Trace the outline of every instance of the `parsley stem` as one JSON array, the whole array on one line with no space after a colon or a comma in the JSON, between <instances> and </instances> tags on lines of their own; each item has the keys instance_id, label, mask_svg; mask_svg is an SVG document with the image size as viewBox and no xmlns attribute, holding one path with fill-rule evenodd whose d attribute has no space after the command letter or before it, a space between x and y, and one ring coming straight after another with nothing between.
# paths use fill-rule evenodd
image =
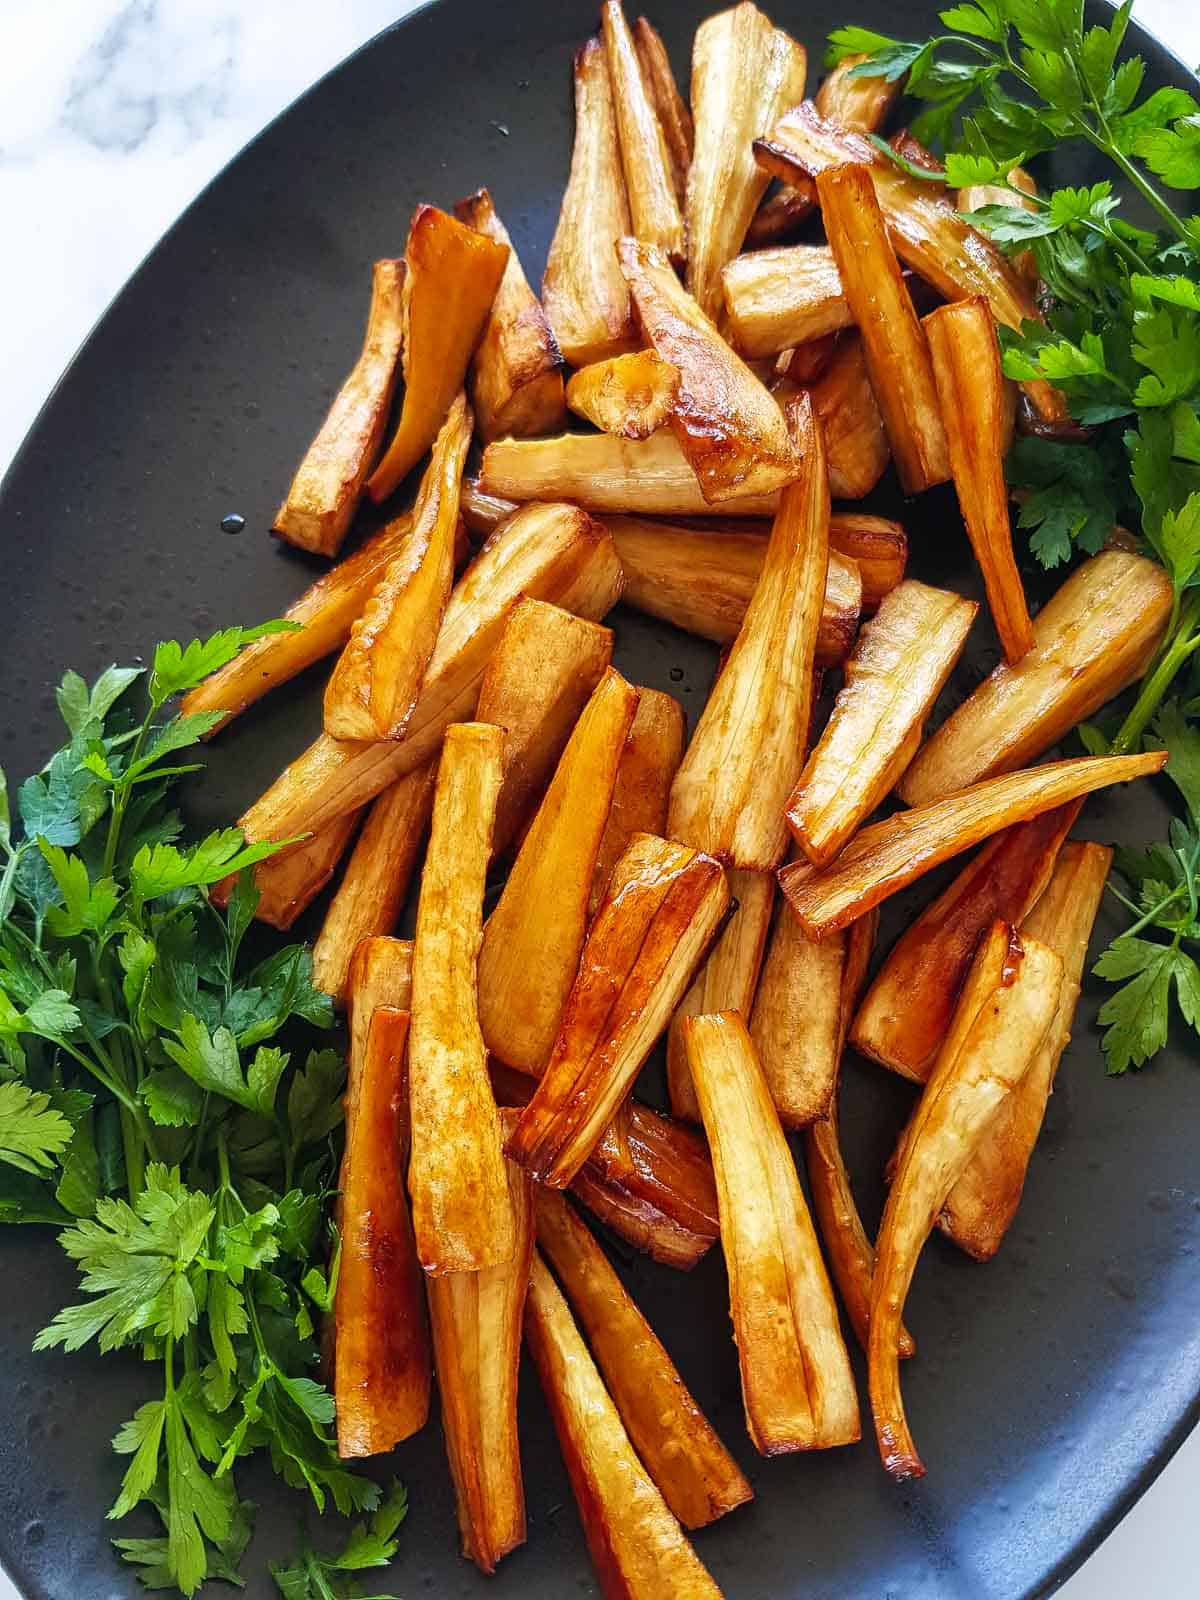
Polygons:
<instances>
[{"instance_id":1,"label":"parsley stem","mask_svg":"<svg viewBox=\"0 0 1200 1600\"><path fill-rule=\"evenodd\" d=\"M1134 936L1151 923L1170 905L1181 897L1185 893L1186 885L1179 884L1150 909L1140 916L1129 928L1123 929L1117 940ZM1110 891L1130 910L1138 909L1124 896L1114 889Z\"/></svg>"},{"instance_id":2,"label":"parsley stem","mask_svg":"<svg viewBox=\"0 0 1200 1600\"><path fill-rule=\"evenodd\" d=\"M1144 680L1137 698L1110 747L1110 754L1128 754L1137 748L1144 730L1155 714L1172 682L1185 663L1200 646L1200 634L1196 630L1200 620L1200 595L1192 594L1181 608L1174 633L1166 647L1161 651L1156 665Z\"/></svg>"},{"instance_id":3,"label":"parsley stem","mask_svg":"<svg viewBox=\"0 0 1200 1600\"><path fill-rule=\"evenodd\" d=\"M121 829L132 788L128 783L119 782L114 786L109 823L100 877L111 876L115 862ZM124 769L126 773L139 760L156 708L153 703L148 710L135 738Z\"/></svg>"}]
</instances>

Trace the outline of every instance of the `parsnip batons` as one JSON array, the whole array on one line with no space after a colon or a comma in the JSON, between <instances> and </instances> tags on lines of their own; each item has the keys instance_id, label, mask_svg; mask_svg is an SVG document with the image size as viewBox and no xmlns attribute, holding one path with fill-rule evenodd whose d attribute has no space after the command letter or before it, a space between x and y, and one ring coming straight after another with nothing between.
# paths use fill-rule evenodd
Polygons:
<instances>
[{"instance_id":1,"label":"parsnip batons","mask_svg":"<svg viewBox=\"0 0 1200 1600\"><path fill-rule=\"evenodd\" d=\"M835 1085L840 1049L841 999L846 962L847 935L838 932L817 943L809 939L785 902L778 908L762 968L752 1010L743 1012L780 1121L786 1129L799 1129L828 1114Z\"/></svg>"},{"instance_id":2,"label":"parsnip batons","mask_svg":"<svg viewBox=\"0 0 1200 1600\"><path fill-rule=\"evenodd\" d=\"M883 598L901 582L905 575L908 553L907 537L900 523L864 513L841 511L831 515L830 530L831 559L834 552L852 560L858 568L861 582L861 607L864 614L871 615L877 610Z\"/></svg>"},{"instance_id":3,"label":"parsnip batons","mask_svg":"<svg viewBox=\"0 0 1200 1600\"><path fill-rule=\"evenodd\" d=\"M644 76L620 0L604 0L601 10L601 23L633 235L641 240L664 251L671 260L682 264L686 254L684 228L667 142Z\"/></svg>"},{"instance_id":4,"label":"parsnip batons","mask_svg":"<svg viewBox=\"0 0 1200 1600\"><path fill-rule=\"evenodd\" d=\"M287 931L330 881L359 824L360 812L356 809L327 821L304 842L258 863L253 869L255 885L260 894L254 917L281 931ZM233 877L222 880L209 892L215 905L224 907L236 881Z\"/></svg>"},{"instance_id":5,"label":"parsnip batons","mask_svg":"<svg viewBox=\"0 0 1200 1600\"><path fill-rule=\"evenodd\" d=\"M645 87L656 112L666 146L676 195L681 206L684 200L688 173L692 158L694 131L690 110L679 92L663 41L646 17L641 16L634 23L632 33Z\"/></svg>"},{"instance_id":6,"label":"parsnip batons","mask_svg":"<svg viewBox=\"0 0 1200 1600\"><path fill-rule=\"evenodd\" d=\"M872 133L881 127L901 94L904 82L903 77L858 76L855 71L868 57L861 55L844 57L824 78L815 96L815 109L822 117L847 132Z\"/></svg>"},{"instance_id":7,"label":"parsnip batons","mask_svg":"<svg viewBox=\"0 0 1200 1600\"><path fill-rule=\"evenodd\" d=\"M567 384L566 397L570 409L605 432L632 439L644 439L668 422L679 386L679 370L650 350L620 355L588 366L573 375Z\"/></svg>"},{"instance_id":8,"label":"parsnip batons","mask_svg":"<svg viewBox=\"0 0 1200 1600\"><path fill-rule=\"evenodd\" d=\"M642 687L638 689L638 704L619 763L608 816L593 873L588 915L590 921L604 897L614 867L636 833L665 835L670 788L684 751L685 719L679 702L664 692Z\"/></svg>"},{"instance_id":9,"label":"parsnip batons","mask_svg":"<svg viewBox=\"0 0 1200 1600\"><path fill-rule=\"evenodd\" d=\"M857 333L841 334L831 359L811 389L812 400L823 429L828 467L830 490L835 499L861 499L875 487L887 467L891 454L883 419L871 382L862 341Z\"/></svg>"},{"instance_id":10,"label":"parsnip batons","mask_svg":"<svg viewBox=\"0 0 1200 1600\"><path fill-rule=\"evenodd\" d=\"M722 286L731 339L746 358L766 357L853 325L854 318L844 294L838 269L828 245L801 244L793 246L753 251L729 261L722 271Z\"/></svg>"}]
</instances>

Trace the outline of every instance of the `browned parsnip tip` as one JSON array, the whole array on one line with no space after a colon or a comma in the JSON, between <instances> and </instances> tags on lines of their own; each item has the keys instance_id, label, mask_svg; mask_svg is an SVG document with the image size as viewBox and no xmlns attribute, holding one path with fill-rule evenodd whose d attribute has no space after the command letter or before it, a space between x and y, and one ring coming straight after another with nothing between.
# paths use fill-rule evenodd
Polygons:
<instances>
[{"instance_id":1,"label":"browned parsnip tip","mask_svg":"<svg viewBox=\"0 0 1200 1600\"><path fill-rule=\"evenodd\" d=\"M252 869L259 898L255 911L256 918L281 931L288 930L330 881L358 826L361 814L357 808L324 824L307 840L259 863ZM230 876L214 886L210 892L212 902L224 909L237 880Z\"/></svg>"},{"instance_id":2,"label":"browned parsnip tip","mask_svg":"<svg viewBox=\"0 0 1200 1600\"><path fill-rule=\"evenodd\" d=\"M660 36L646 17L640 16L634 23L632 33L645 87L656 112L667 150L676 197L682 206L684 200L688 173L692 158L694 132L691 112L679 91L665 46Z\"/></svg>"},{"instance_id":3,"label":"browned parsnip tip","mask_svg":"<svg viewBox=\"0 0 1200 1600\"><path fill-rule=\"evenodd\" d=\"M681 705L671 694L639 686L637 708L619 762L607 820L596 859L588 910L589 922L605 896L613 868L636 833L665 835L670 787L682 756L685 736L685 719Z\"/></svg>"},{"instance_id":4,"label":"browned parsnip tip","mask_svg":"<svg viewBox=\"0 0 1200 1600\"><path fill-rule=\"evenodd\" d=\"M601 26L609 74L632 230L636 237L663 250L673 262L682 263L686 255L684 227L665 135L645 79L620 0L604 0L601 11Z\"/></svg>"},{"instance_id":5,"label":"browned parsnip tip","mask_svg":"<svg viewBox=\"0 0 1200 1600\"><path fill-rule=\"evenodd\" d=\"M824 78L815 96L815 109L824 118L846 131L868 134L879 130L899 98L905 82L903 74L890 80L885 77L856 75L856 69L868 59L864 54L844 57Z\"/></svg>"},{"instance_id":6,"label":"browned parsnip tip","mask_svg":"<svg viewBox=\"0 0 1200 1600\"><path fill-rule=\"evenodd\" d=\"M681 380L678 369L651 351L639 351L594 363L573 374L567 385L566 397L569 408L604 432L632 439L644 439L668 422Z\"/></svg>"},{"instance_id":7,"label":"browned parsnip tip","mask_svg":"<svg viewBox=\"0 0 1200 1600\"><path fill-rule=\"evenodd\" d=\"M405 272L404 260L381 260L374 263L370 309L362 354L345 381L298 470L273 524L273 531L293 545L324 555L336 555L352 522L365 481L379 449L387 423L401 355Z\"/></svg>"},{"instance_id":8,"label":"browned parsnip tip","mask_svg":"<svg viewBox=\"0 0 1200 1600\"><path fill-rule=\"evenodd\" d=\"M841 279L831 251L827 245L803 244L754 251L729 261L721 271L722 288L731 341L746 358L759 358L784 351L853 325L854 318L843 291Z\"/></svg>"},{"instance_id":9,"label":"browned parsnip tip","mask_svg":"<svg viewBox=\"0 0 1200 1600\"><path fill-rule=\"evenodd\" d=\"M875 487L888 465L891 453L883 418L873 390L861 337L857 333L841 335L829 364L811 389L813 403L822 425L827 456L830 491L838 499L861 499Z\"/></svg>"},{"instance_id":10,"label":"browned parsnip tip","mask_svg":"<svg viewBox=\"0 0 1200 1600\"><path fill-rule=\"evenodd\" d=\"M862 596L861 605L864 615L871 615L877 610L881 602L904 578L907 564L908 544L904 528L895 521L862 513L842 511L832 514L830 528L831 550L853 561L859 570Z\"/></svg>"}]
</instances>

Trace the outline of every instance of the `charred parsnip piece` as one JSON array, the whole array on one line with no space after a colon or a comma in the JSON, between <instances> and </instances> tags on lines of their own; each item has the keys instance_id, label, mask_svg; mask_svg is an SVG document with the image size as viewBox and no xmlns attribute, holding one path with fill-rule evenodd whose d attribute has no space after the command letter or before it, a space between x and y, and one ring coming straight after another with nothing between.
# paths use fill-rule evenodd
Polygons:
<instances>
[{"instance_id":1,"label":"charred parsnip piece","mask_svg":"<svg viewBox=\"0 0 1200 1600\"><path fill-rule=\"evenodd\" d=\"M567 384L566 397L570 409L605 432L632 439L644 439L668 422L681 380L678 369L650 350L622 355L589 365L573 375Z\"/></svg>"},{"instance_id":2,"label":"charred parsnip piece","mask_svg":"<svg viewBox=\"0 0 1200 1600\"><path fill-rule=\"evenodd\" d=\"M809 940L786 904L779 905L764 960L752 1011L744 1012L758 1057L781 1123L787 1129L803 1128L829 1113L840 1053L841 998L846 964L847 935L838 932L819 942Z\"/></svg>"},{"instance_id":3,"label":"charred parsnip piece","mask_svg":"<svg viewBox=\"0 0 1200 1600\"><path fill-rule=\"evenodd\" d=\"M837 553L852 560L859 570L862 588L861 609L864 614L874 614L883 599L904 579L908 553L906 533L900 523L884 518L861 513L843 511L832 514L830 525L831 553Z\"/></svg>"},{"instance_id":4,"label":"charred parsnip piece","mask_svg":"<svg viewBox=\"0 0 1200 1600\"><path fill-rule=\"evenodd\" d=\"M1171 609L1172 587L1163 567L1141 556L1112 548L1079 566L1038 613L1033 624L1034 647L1014 666L1003 663L948 718L923 746L901 783L899 792L908 805L920 806L984 778L1017 769L1037 757L1144 673L1163 635Z\"/></svg>"},{"instance_id":5,"label":"charred parsnip piece","mask_svg":"<svg viewBox=\"0 0 1200 1600\"><path fill-rule=\"evenodd\" d=\"M920 1252L947 1197L965 1169L993 1117L1025 1075L1054 1021L1064 966L1056 952L1032 939L1018 939L1009 924L997 922L982 942L938 1060L901 1142L897 1167L877 1239L868 1342L869 1386L878 1444L884 1467L897 1480L922 1476L925 1470L909 1431L900 1391L897 1339L903 1305Z\"/></svg>"},{"instance_id":6,"label":"charred parsnip piece","mask_svg":"<svg viewBox=\"0 0 1200 1600\"><path fill-rule=\"evenodd\" d=\"M604 0L601 11L601 27L607 61L633 235L662 250L673 262L682 263L686 254L683 220L674 180L671 159L656 107L643 76L634 42L620 0Z\"/></svg>"},{"instance_id":7,"label":"charred parsnip piece","mask_svg":"<svg viewBox=\"0 0 1200 1600\"><path fill-rule=\"evenodd\" d=\"M405 270L404 260L380 260L373 266L371 303L363 348L355 367L345 381L307 453L274 520L273 531L295 546L328 556L336 555L353 519L365 481L379 449L387 422L401 356Z\"/></svg>"},{"instance_id":8,"label":"charred parsnip piece","mask_svg":"<svg viewBox=\"0 0 1200 1600\"><path fill-rule=\"evenodd\" d=\"M538 1247L559 1277L633 1445L672 1512L687 1529L705 1526L753 1497L751 1487L694 1400L668 1354L624 1286L591 1232L564 1198L539 1186L534 1197Z\"/></svg>"},{"instance_id":9,"label":"charred parsnip piece","mask_svg":"<svg viewBox=\"0 0 1200 1600\"><path fill-rule=\"evenodd\" d=\"M636 833L665 835L670 787L682 757L685 734L685 718L678 700L662 691L639 687L637 708L618 766L608 818L596 858L587 920L591 921L604 896L614 867Z\"/></svg>"},{"instance_id":10,"label":"charred parsnip piece","mask_svg":"<svg viewBox=\"0 0 1200 1600\"><path fill-rule=\"evenodd\" d=\"M803 98L807 69L806 51L748 0L707 18L696 30L692 58L691 98L695 120L695 152L688 176L686 214L689 253L687 285L696 302L709 317L716 318L721 310L721 269L737 255L769 180L754 160L752 140L773 126L780 113Z\"/></svg>"},{"instance_id":11,"label":"charred parsnip piece","mask_svg":"<svg viewBox=\"0 0 1200 1600\"><path fill-rule=\"evenodd\" d=\"M1064 966L1056 1015L1030 1069L997 1112L948 1197L937 1222L940 1229L976 1259L987 1260L997 1252L1018 1208L1030 1159L1039 1134L1058 1065L1070 1037L1091 931L1112 860L1112 851L1098 844L1070 842L1063 847L1048 887L1022 926L1021 939L1034 938L1057 952Z\"/></svg>"},{"instance_id":12,"label":"charred parsnip piece","mask_svg":"<svg viewBox=\"0 0 1200 1600\"><path fill-rule=\"evenodd\" d=\"M871 171L867 166L848 164L819 174L817 188L826 232L852 318L858 325L872 385L884 422L904 492L915 494L950 477L950 461L928 346L902 277L876 197Z\"/></svg>"},{"instance_id":13,"label":"charred parsnip piece","mask_svg":"<svg viewBox=\"0 0 1200 1600\"><path fill-rule=\"evenodd\" d=\"M954 483L967 531L983 576L990 609L1007 663L1013 665L1034 646L1034 635L1021 579L1014 559L1004 468L1007 439L1005 386L994 317L982 296L940 307L923 320L944 422Z\"/></svg>"},{"instance_id":14,"label":"charred parsnip piece","mask_svg":"<svg viewBox=\"0 0 1200 1600\"><path fill-rule=\"evenodd\" d=\"M429 1410L431 1368L422 1279L405 1195L408 1119L405 1058L409 1012L379 1006L371 1015L366 1048L356 1068L354 1136L348 1134L341 1167L339 1220L341 1251L335 1302L336 1340L334 1392L337 1404L338 1454L345 1459L386 1452L424 1426Z\"/></svg>"},{"instance_id":15,"label":"charred parsnip piece","mask_svg":"<svg viewBox=\"0 0 1200 1600\"><path fill-rule=\"evenodd\" d=\"M239 821L248 838L285 838L314 829L368 801L401 776L435 758L447 725L474 713L482 676L503 630L510 608L521 595L547 600L596 621L607 612L620 594L622 578L614 546L603 528L579 508L559 504L525 506L489 542L452 592L419 699L404 740L363 745L321 737L293 763Z\"/></svg>"},{"instance_id":16,"label":"charred parsnip piece","mask_svg":"<svg viewBox=\"0 0 1200 1600\"><path fill-rule=\"evenodd\" d=\"M929 870L1003 829L1103 787L1161 771L1167 752L1157 751L1134 756L1081 758L1056 762L990 779L863 829L833 864L822 869L798 861L779 869L779 884L809 937L820 938L852 921Z\"/></svg>"},{"instance_id":17,"label":"charred parsnip piece","mask_svg":"<svg viewBox=\"0 0 1200 1600\"><path fill-rule=\"evenodd\" d=\"M481 337L511 254L508 246L484 235L431 205L419 205L412 216L405 254L403 371L405 387L400 420L394 437L368 480L367 491L376 503L388 498L430 447L465 379L468 363Z\"/></svg>"},{"instance_id":18,"label":"charred parsnip piece","mask_svg":"<svg viewBox=\"0 0 1200 1600\"><path fill-rule=\"evenodd\" d=\"M1047 886L1061 847L1083 802L1077 800L1039 815L996 836L902 934L873 981L854 1020L850 1040L859 1052L918 1083L926 1081L950 1024L958 996L981 937L998 918L1020 926Z\"/></svg>"},{"instance_id":19,"label":"charred parsnip piece","mask_svg":"<svg viewBox=\"0 0 1200 1600\"><path fill-rule=\"evenodd\" d=\"M612 631L542 601L522 598L514 606L482 680L476 716L505 729L504 775L493 833L493 854L504 854L532 816L587 701L610 663L613 639Z\"/></svg>"},{"instance_id":20,"label":"charred parsnip piece","mask_svg":"<svg viewBox=\"0 0 1200 1600\"><path fill-rule=\"evenodd\" d=\"M828 365L811 390L812 400L823 429L831 494L838 499L861 499L873 489L887 468L891 453L884 421L872 386L861 338L856 334L843 334Z\"/></svg>"},{"instance_id":21,"label":"charred parsnip piece","mask_svg":"<svg viewBox=\"0 0 1200 1600\"><path fill-rule=\"evenodd\" d=\"M700 1115L684 1048L683 1027L686 1017L722 1011L738 1011L746 1020L750 1017L763 960L774 898L775 884L773 873L732 870L728 873L732 912L717 942L677 1009L668 1033L667 1056L668 1087L673 1115L698 1123Z\"/></svg>"},{"instance_id":22,"label":"charred parsnip piece","mask_svg":"<svg viewBox=\"0 0 1200 1600\"><path fill-rule=\"evenodd\" d=\"M527 436L555 432L565 421L564 391L561 356L547 317L529 284L505 226L497 214L486 187L455 205L456 216L470 227L511 251L481 338L471 363L469 387L479 432L485 441L500 436Z\"/></svg>"},{"instance_id":23,"label":"charred parsnip piece","mask_svg":"<svg viewBox=\"0 0 1200 1600\"><path fill-rule=\"evenodd\" d=\"M758 250L731 260L722 271L724 300L734 344L748 358L766 357L853 325L854 318L847 303L833 254L827 245L801 244L793 246Z\"/></svg>"},{"instance_id":24,"label":"charred parsnip piece","mask_svg":"<svg viewBox=\"0 0 1200 1600\"><path fill-rule=\"evenodd\" d=\"M252 869L259 897L254 917L281 931L288 930L330 881L358 826L361 812L357 809L329 821L300 845L263 860ZM237 880L230 877L223 880L209 892L212 902L224 909Z\"/></svg>"},{"instance_id":25,"label":"charred parsnip piece","mask_svg":"<svg viewBox=\"0 0 1200 1600\"><path fill-rule=\"evenodd\" d=\"M671 790L669 833L737 867L764 870L777 865L787 840L782 808L801 768L811 708L813 664L828 562L829 491L820 426L806 397L789 407L789 426L803 458L801 478L782 494L760 577L741 628L702 714Z\"/></svg>"},{"instance_id":26,"label":"charred parsnip piece","mask_svg":"<svg viewBox=\"0 0 1200 1600\"><path fill-rule=\"evenodd\" d=\"M543 1071L555 1043L584 942L593 877L623 750L637 708L638 692L618 672L608 668L578 719L542 802L525 837L497 905L488 919L479 956L478 981L479 1022L489 1051L507 1065L537 1076Z\"/></svg>"},{"instance_id":27,"label":"charred parsnip piece","mask_svg":"<svg viewBox=\"0 0 1200 1600\"><path fill-rule=\"evenodd\" d=\"M411 1034L409 1051L412 1148L409 1182L418 1255L427 1273L472 1272L511 1261L518 1237L501 1152L501 1136L476 1009L476 968L481 936L483 887L490 854L494 811L501 780L503 731L488 724L471 723L448 727L438 771L429 847L422 875L413 957Z\"/></svg>"},{"instance_id":28,"label":"charred parsnip piece","mask_svg":"<svg viewBox=\"0 0 1200 1600\"><path fill-rule=\"evenodd\" d=\"M333 738L367 741L402 738L417 700L438 635L452 584L460 486L474 421L464 395L458 395L440 431L414 507L411 529L402 549L385 570L358 620L327 684L324 697L324 729Z\"/></svg>"},{"instance_id":29,"label":"charred parsnip piece","mask_svg":"<svg viewBox=\"0 0 1200 1600\"><path fill-rule=\"evenodd\" d=\"M671 426L707 500L717 502L774 492L800 475L800 453L772 396L741 359L729 348L714 324L681 285L662 249L627 237L618 243L618 256L645 337L658 355L678 369L680 384L671 417Z\"/></svg>"},{"instance_id":30,"label":"charred parsnip piece","mask_svg":"<svg viewBox=\"0 0 1200 1600\"><path fill-rule=\"evenodd\" d=\"M830 862L891 790L919 741L924 723L961 652L978 606L956 594L907 579L883 599L876 616L864 625L844 668L844 681L829 720L788 802L787 819L792 833L810 860L820 865Z\"/></svg>"},{"instance_id":31,"label":"charred parsnip piece","mask_svg":"<svg viewBox=\"0 0 1200 1600\"><path fill-rule=\"evenodd\" d=\"M703 1567L678 1522L634 1450L610 1394L550 1272L535 1251L532 1264L525 1320L526 1338L554 1424L604 1599L610 1600L721 1600L721 1591Z\"/></svg>"},{"instance_id":32,"label":"charred parsnip piece","mask_svg":"<svg viewBox=\"0 0 1200 1600\"><path fill-rule=\"evenodd\" d=\"M717 862L695 850L648 835L637 835L614 869L605 899L592 924L549 1063L505 1150L539 1181L560 1189L570 1183L603 1135L710 944L730 899L724 874Z\"/></svg>"},{"instance_id":33,"label":"charred parsnip piece","mask_svg":"<svg viewBox=\"0 0 1200 1600\"><path fill-rule=\"evenodd\" d=\"M337 1005L344 1004L351 960L361 939L389 934L399 919L431 813L436 769L432 762L400 779L373 802L312 951L312 980L315 987L329 994Z\"/></svg>"},{"instance_id":34,"label":"charred parsnip piece","mask_svg":"<svg viewBox=\"0 0 1200 1600\"><path fill-rule=\"evenodd\" d=\"M738 1353L747 1426L755 1447L765 1455L844 1444L859 1439L857 1396L833 1295L796 1170L753 1045L739 1014L721 1014L689 1018L683 1027L688 1057L714 1164L724 1252L729 1278L731 1316Z\"/></svg>"},{"instance_id":35,"label":"charred parsnip piece","mask_svg":"<svg viewBox=\"0 0 1200 1600\"><path fill-rule=\"evenodd\" d=\"M633 25L632 33L644 84L656 112L666 146L677 200L683 205L694 140L693 121L688 107L679 92L663 41L650 22L642 15Z\"/></svg>"}]
</instances>

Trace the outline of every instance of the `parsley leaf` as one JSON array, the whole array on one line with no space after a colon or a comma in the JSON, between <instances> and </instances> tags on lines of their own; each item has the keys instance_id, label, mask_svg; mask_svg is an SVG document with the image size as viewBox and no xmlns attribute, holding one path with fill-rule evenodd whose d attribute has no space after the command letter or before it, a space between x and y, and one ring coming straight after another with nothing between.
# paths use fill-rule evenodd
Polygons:
<instances>
[{"instance_id":1,"label":"parsley leaf","mask_svg":"<svg viewBox=\"0 0 1200 1600\"><path fill-rule=\"evenodd\" d=\"M25 1172L36 1175L52 1167L73 1137L73 1126L64 1114L53 1106L48 1093L32 1090L22 1082L0 1082L0 1160Z\"/></svg>"},{"instance_id":2,"label":"parsley leaf","mask_svg":"<svg viewBox=\"0 0 1200 1600\"><path fill-rule=\"evenodd\" d=\"M154 654L149 683L150 698L156 709L173 696L187 692L234 658L245 645L265 635L299 631L299 624L278 618L254 627L231 627L219 631L203 641L194 640L184 647L172 640L159 644Z\"/></svg>"}]
</instances>

